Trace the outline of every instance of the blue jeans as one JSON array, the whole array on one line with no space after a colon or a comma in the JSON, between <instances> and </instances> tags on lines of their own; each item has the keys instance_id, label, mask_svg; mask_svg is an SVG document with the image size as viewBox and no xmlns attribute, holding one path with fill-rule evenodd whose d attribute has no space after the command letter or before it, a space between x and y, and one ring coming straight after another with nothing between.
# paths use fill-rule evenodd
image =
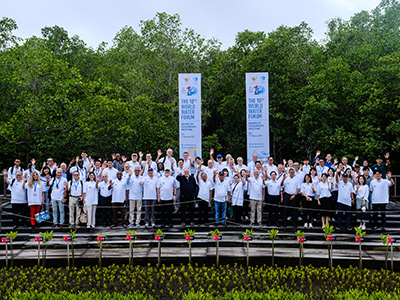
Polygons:
<instances>
[{"instance_id":1,"label":"blue jeans","mask_svg":"<svg viewBox=\"0 0 400 300\"><path fill-rule=\"evenodd\" d=\"M64 224L65 220L64 205L65 204L61 201L63 200L53 200L52 198L51 202L53 211L53 223L55 224ZM60 213L60 223L58 221L58 213Z\"/></svg>"},{"instance_id":2,"label":"blue jeans","mask_svg":"<svg viewBox=\"0 0 400 300\"><path fill-rule=\"evenodd\" d=\"M226 218L225 211L225 202L219 202L215 201L215 220L217 225L221 223L223 226L225 223Z\"/></svg>"},{"instance_id":3,"label":"blue jeans","mask_svg":"<svg viewBox=\"0 0 400 300\"><path fill-rule=\"evenodd\" d=\"M347 228L351 228L351 206L348 206L338 202L337 204L338 206L338 211L345 211L346 223ZM338 212L337 221L338 228L339 227L341 227L343 214L342 212Z\"/></svg>"}]
</instances>

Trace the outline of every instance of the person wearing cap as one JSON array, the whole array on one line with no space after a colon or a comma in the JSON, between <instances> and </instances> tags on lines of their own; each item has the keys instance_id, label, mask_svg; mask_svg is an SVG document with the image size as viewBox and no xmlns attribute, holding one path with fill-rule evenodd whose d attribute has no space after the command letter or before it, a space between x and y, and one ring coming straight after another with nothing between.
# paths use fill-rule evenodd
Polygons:
<instances>
[{"instance_id":1,"label":"person wearing cap","mask_svg":"<svg viewBox=\"0 0 400 300\"><path fill-rule=\"evenodd\" d=\"M231 195L229 182L225 178L225 173L222 171L218 172L216 169L213 179L215 184L214 187L215 192L214 196L215 214L215 218L216 226L221 225L225 225L226 215L226 202L231 203ZM218 178L216 177L218 173Z\"/></svg>"},{"instance_id":2,"label":"person wearing cap","mask_svg":"<svg viewBox=\"0 0 400 300\"><path fill-rule=\"evenodd\" d=\"M139 167L141 171L142 165L142 160L143 154L140 150L139 155L136 153L132 153L131 158L131 160L126 162L126 163L130 165L130 169L133 170L135 170L136 167ZM139 161L138 158L138 156L139 157Z\"/></svg>"},{"instance_id":3,"label":"person wearing cap","mask_svg":"<svg viewBox=\"0 0 400 300\"><path fill-rule=\"evenodd\" d=\"M154 175L154 171L151 167L147 169L147 176L144 176L143 179L140 183L143 187L143 200L145 207L145 228L148 228L150 223L153 228L155 227L155 207L157 200L157 189L158 177Z\"/></svg>"},{"instance_id":4,"label":"person wearing cap","mask_svg":"<svg viewBox=\"0 0 400 300\"><path fill-rule=\"evenodd\" d=\"M140 175L141 167L137 165L133 172L129 169L128 189L129 193L129 228L140 227L141 215L142 208L143 190L143 185L140 184L141 181L143 181L143 176ZM135 208L136 210L136 224L134 221Z\"/></svg>"},{"instance_id":5,"label":"person wearing cap","mask_svg":"<svg viewBox=\"0 0 400 300\"><path fill-rule=\"evenodd\" d=\"M189 219L190 225L194 226L194 203L196 188L197 184L195 179L190 173L190 168L184 168L183 173L178 174L176 179L180 184L180 207L182 226L186 226L186 213L190 214L189 215Z\"/></svg>"},{"instance_id":6,"label":"person wearing cap","mask_svg":"<svg viewBox=\"0 0 400 300\"><path fill-rule=\"evenodd\" d=\"M392 175L390 171L387 173L388 177L387 179L384 179L381 170L375 170L375 178L370 183L370 190L372 193L371 197L372 207L373 212L374 210L373 219L374 229L378 229L378 214L380 211L381 217L381 230L384 231L386 230L386 207L389 202L389 187L394 185L394 182L391 175Z\"/></svg>"},{"instance_id":7,"label":"person wearing cap","mask_svg":"<svg viewBox=\"0 0 400 300\"><path fill-rule=\"evenodd\" d=\"M253 169L253 175L249 178L247 178L248 184L248 188L247 190L249 195L251 212L250 213L250 226L254 226L255 222L256 212L257 214L257 222L258 226L262 226L262 204L265 200L265 187L263 179L258 169Z\"/></svg>"},{"instance_id":8,"label":"person wearing cap","mask_svg":"<svg viewBox=\"0 0 400 300\"><path fill-rule=\"evenodd\" d=\"M382 179L386 179L386 175L388 168L389 164L390 166L389 155L390 155L388 151L383 158L381 155L378 155L376 160L376 164L371 167L373 168L371 168L374 174L376 174L376 171L380 171L382 175ZM385 157L386 162L384 163L383 164L383 160Z\"/></svg>"},{"instance_id":9,"label":"person wearing cap","mask_svg":"<svg viewBox=\"0 0 400 300\"><path fill-rule=\"evenodd\" d=\"M346 171L343 175L341 179L339 178L339 174L337 171L336 176L336 180L338 187L338 194L337 205L338 209L337 222L337 230L341 230L343 214L344 211L346 219L346 226L348 231L352 231L351 222L351 207L354 202L354 189L353 184L349 182L349 176Z\"/></svg>"},{"instance_id":10,"label":"person wearing cap","mask_svg":"<svg viewBox=\"0 0 400 300\"><path fill-rule=\"evenodd\" d=\"M172 227L172 219L173 203L176 198L176 181L174 177L170 176L171 170L168 166L164 171L163 176L160 177L157 182L157 193L158 203L160 204L161 220L161 227L167 226Z\"/></svg>"},{"instance_id":11,"label":"person wearing cap","mask_svg":"<svg viewBox=\"0 0 400 300\"><path fill-rule=\"evenodd\" d=\"M220 154L218 154L217 157L217 161L214 161L214 168L219 169L217 170L221 171L226 168L228 168L228 166L226 162L223 162L223 156ZM213 159L211 154L210 153L210 158Z\"/></svg>"}]
</instances>

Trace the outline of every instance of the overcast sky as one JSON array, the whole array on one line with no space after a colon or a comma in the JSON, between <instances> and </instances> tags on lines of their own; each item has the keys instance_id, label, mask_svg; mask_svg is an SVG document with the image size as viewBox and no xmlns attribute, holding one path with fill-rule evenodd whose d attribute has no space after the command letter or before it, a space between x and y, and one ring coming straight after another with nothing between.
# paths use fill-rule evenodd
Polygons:
<instances>
[{"instance_id":1,"label":"overcast sky","mask_svg":"<svg viewBox=\"0 0 400 300\"><path fill-rule=\"evenodd\" d=\"M14 34L23 38L27 38L33 35L40 36L40 29L46 26L58 25L66 29L71 37L76 34L90 46L96 48L100 42L104 41L110 44L116 33L126 25L131 26L139 32L139 21L151 19L155 16L156 12L166 12L170 14L179 13L184 28L192 28L198 33L207 38L215 37L220 40L224 49L234 44L236 33L245 30L271 32L281 25L290 26L295 26L304 21L314 30L315 38L319 40L323 39L326 28L326 21L335 17L340 17L347 20L354 14L362 10L371 10L379 4L380 0L284 0L280 1L264 0L255 1L251 0L200 0L196 1L170 0L135 1L121 0L110 1L102 0L16 0L10 1L0 0L0 18L9 17L15 20L20 28Z\"/></svg>"}]
</instances>

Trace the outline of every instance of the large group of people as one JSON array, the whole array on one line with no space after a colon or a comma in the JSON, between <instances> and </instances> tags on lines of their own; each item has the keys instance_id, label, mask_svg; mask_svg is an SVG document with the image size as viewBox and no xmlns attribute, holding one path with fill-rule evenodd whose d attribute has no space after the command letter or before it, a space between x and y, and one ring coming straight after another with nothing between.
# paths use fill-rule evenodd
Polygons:
<instances>
[{"instance_id":1,"label":"large group of people","mask_svg":"<svg viewBox=\"0 0 400 300\"><path fill-rule=\"evenodd\" d=\"M312 228L319 215L323 227L335 221L339 230L344 226L351 231L353 214L357 219L357 225L364 229L370 223L372 228L386 230L386 206L389 201L389 187L394 184L389 170L389 153L377 156L376 163L371 167L366 159L359 166L357 157L351 166L345 156L340 161L327 154L324 159L319 150L312 161L305 157L301 164L291 159L275 166L273 157L265 157L260 161L257 154L253 154L247 166L241 157L235 159L229 154L224 157L219 153L214 160L214 150L211 148L207 162L200 157L192 158L186 151L180 159L174 159L172 149L168 149L163 157L162 151L158 150L156 160L148 152L144 158L142 152L132 154L130 159L117 153L110 159L92 159L86 151L68 163L57 164L52 158L48 158L39 169L34 158L23 170L20 159L15 159L14 166L2 171L10 193L15 228L28 225L27 219L32 227L37 226L36 214L51 210L53 227L79 227L81 223L90 228L101 226L117 227L120 221L123 227L156 227L156 211L159 215L159 226L164 227L172 226L173 214L180 214L180 225L225 225L227 221L236 226L248 222L250 226L262 226L263 210L266 214L267 226L292 226L296 228L299 224L305 228ZM215 215L214 220L209 220L210 211ZM66 225L66 210L70 215ZM144 208L144 221L142 221L142 208ZM379 213L382 220L378 224Z\"/></svg>"}]
</instances>

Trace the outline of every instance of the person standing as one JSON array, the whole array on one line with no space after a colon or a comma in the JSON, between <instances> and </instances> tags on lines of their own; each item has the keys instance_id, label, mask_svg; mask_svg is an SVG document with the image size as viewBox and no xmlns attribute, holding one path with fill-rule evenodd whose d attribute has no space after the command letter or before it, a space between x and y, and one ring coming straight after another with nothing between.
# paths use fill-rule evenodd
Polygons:
<instances>
[{"instance_id":1,"label":"person standing","mask_svg":"<svg viewBox=\"0 0 400 300\"><path fill-rule=\"evenodd\" d=\"M314 197L316 188L312 182L312 178L309 174L305 174L303 182L301 185L300 192L302 199L303 206L305 219L304 228L313 228L312 222L314 213L313 209L315 208L314 203Z\"/></svg>"},{"instance_id":2,"label":"person standing","mask_svg":"<svg viewBox=\"0 0 400 300\"><path fill-rule=\"evenodd\" d=\"M67 169L67 174L72 174L76 171L78 172L80 176L80 180L82 180L82 182L85 182L87 178L87 174L88 174L87 170L84 166L84 162L83 159L79 159L79 157L76 157L75 162L75 166L73 167L71 167L74 162L73 159L70 163Z\"/></svg>"},{"instance_id":3,"label":"person standing","mask_svg":"<svg viewBox=\"0 0 400 300\"><path fill-rule=\"evenodd\" d=\"M176 194L176 181L174 177L170 175L172 170L168 167L164 170L164 174L158 179L157 184L157 193L158 203L160 204L161 220L161 228L166 226L173 227L172 220L172 215L173 205L175 200Z\"/></svg>"},{"instance_id":4,"label":"person standing","mask_svg":"<svg viewBox=\"0 0 400 300\"><path fill-rule=\"evenodd\" d=\"M108 180L113 181L117 178L117 174L118 170L113 167L113 161L114 160L110 159L108 160L107 161L107 168L103 170L103 174L107 174L108 176Z\"/></svg>"},{"instance_id":5,"label":"person standing","mask_svg":"<svg viewBox=\"0 0 400 300\"><path fill-rule=\"evenodd\" d=\"M113 218L113 223L111 226L112 229L118 225L118 212L120 212L121 216L122 227L125 228L127 227L125 220L125 216L126 212L125 205L128 202L129 192L127 188L127 180L123 180L121 171L117 171L117 178L113 181L110 180L110 184L109 189L112 190L112 196Z\"/></svg>"},{"instance_id":6,"label":"person standing","mask_svg":"<svg viewBox=\"0 0 400 300\"><path fill-rule=\"evenodd\" d=\"M67 192L68 188L68 182L62 175L63 172L61 168L56 170L56 177L52 179L47 181L47 186L50 186L51 194L50 193L51 202L53 213L53 229L58 227L62 228L64 226L65 218L64 204L66 201ZM60 221L58 218L58 214L60 214Z\"/></svg>"},{"instance_id":7,"label":"person standing","mask_svg":"<svg viewBox=\"0 0 400 300\"><path fill-rule=\"evenodd\" d=\"M83 187L84 183L80 180L79 176L79 172L74 172L72 175L73 179L69 182L68 188L69 194L69 205L68 203L69 209L69 227L72 228L74 227L79 228L79 219L81 212L81 208L79 205L79 199L81 199L83 192Z\"/></svg>"},{"instance_id":8,"label":"person standing","mask_svg":"<svg viewBox=\"0 0 400 300\"><path fill-rule=\"evenodd\" d=\"M371 199L372 205L372 209L374 212L373 217L374 229L378 229L378 214L380 211L381 217L381 230L384 231L386 230L386 207L389 202L389 187L395 184L391 176L392 175L390 171L388 173L388 179L383 179L383 172L379 169L375 171L375 179L370 182L370 191L372 192Z\"/></svg>"},{"instance_id":9,"label":"person standing","mask_svg":"<svg viewBox=\"0 0 400 300\"><path fill-rule=\"evenodd\" d=\"M8 178L11 182L16 176L16 172L20 172L23 173L24 171L20 165L21 165L21 160L17 158L14 162L14 165L8 169L8 174L7 172Z\"/></svg>"},{"instance_id":10,"label":"person standing","mask_svg":"<svg viewBox=\"0 0 400 300\"><path fill-rule=\"evenodd\" d=\"M376 174L376 171L380 171L382 175L381 177L382 179L386 179L386 175L388 168L389 164L390 166L389 155L390 155L389 152L387 152L384 157L386 161L387 162L383 163L383 157L380 155L378 155L376 160L376 164L373 165L371 169L372 169L373 174Z\"/></svg>"},{"instance_id":11,"label":"person standing","mask_svg":"<svg viewBox=\"0 0 400 300\"><path fill-rule=\"evenodd\" d=\"M152 155L149 153L147 153L146 156L146 161L144 162L142 162L142 173L141 175L145 177L146 176L148 175L148 171L150 168L154 171L155 170L157 170L157 166L156 162L152 161Z\"/></svg>"},{"instance_id":12,"label":"person standing","mask_svg":"<svg viewBox=\"0 0 400 300\"><path fill-rule=\"evenodd\" d=\"M160 160L160 156L162 155L162 151L160 150L158 150L158 155L156 161L157 165L158 163L162 163L164 167L164 169L168 169L167 168L171 170L171 175L173 175L175 170L177 169L177 165L176 160L172 157L173 151L170 147L166 152L166 157L162 157Z\"/></svg>"},{"instance_id":13,"label":"person standing","mask_svg":"<svg viewBox=\"0 0 400 300\"><path fill-rule=\"evenodd\" d=\"M208 222L208 210L210 204L211 206L212 193L212 189L213 191L212 185L208 179L206 173L202 173L200 172L200 168L199 168L197 173L196 178L198 182L199 190L198 194L199 204L199 224L204 224ZM199 179L199 174L201 173L201 179Z\"/></svg>"},{"instance_id":14,"label":"person standing","mask_svg":"<svg viewBox=\"0 0 400 300\"><path fill-rule=\"evenodd\" d=\"M174 203L174 207L175 211L172 213L176 214L178 213L180 206L180 182L178 181L176 181L176 188L177 186L176 195L176 199ZM178 165L174 172L175 181L178 175L182 175L183 173L184 168L183 166L184 164L183 159L179 159L178 161Z\"/></svg>"},{"instance_id":15,"label":"person standing","mask_svg":"<svg viewBox=\"0 0 400 300\"><path fill-rule=\"evenodd\" d=\"M357 179L356 190L355 188L356 200L356 209L358 212L357 217L357 221L360 222L359 228L366 230L366 224L368 221L368 216L367 214L369 198L369 187L366 183L365 177L361 175L359 175Z\"/></svg>"},{"instance_id":16,"label":"person standing","mask_svg":"<svg viewBox=\"0 0 400 300\"><path fill-rule=\"evenodd\" d=\"M3 170L4 180L9 186L9 190L11 191L11 202L13 217L13 230L17 229L20 224L26 227L26 221L24 218L27 214L27 198L25 189L23 187L24 182L22 172L20 171L15 172L15 178L10 181L8 178L8 174L7 170Z\"/></svg>"},{"instance_id":17,"label":"person standing","mask_svg":"<svg viewBox=\"0 0 400 300\"><path fill-rule=\"evenodd\" d=\"M216 178L217 170L214 175L214 181L215 183L214 187L215 193L214 197L215 211L215 218L216 226L220 225L225 225L226 217L226 203L231 202L231 198L230 187L228 180L226 180L223 170L218 173L218 178Z\"/></svg>"},{"instance_id":18,"label":"person standing","mask_svg":"<svg viewBox=\"0 0 400 300\"><path fill-rule=\"evenodd\" d=\"M138 154L136 153L132 153L131 158L132 160L126 163L130 165L130 169L134 171L136 167L139 167L141 171L142 165L142 159L143 155L141 151L140 150L139 155L140 157L138 162Z\"/></svg>"},{"instance_id":19,"label":"person standing","mask_svg":"<svg viewBox=\"0 0 400 300\"><path fill-rule=\"evenodd\" d=\"M98 185L96 182L96 177L93 171L88 176L88 180L85 182L82 197L82 199L87 209L88 219L87 224L87 228L95 228L96 222L96 211L98 203Z\"/></svg>"},{"instance_id":20,"label":"person standing","mask_svg":"<svg viewBox=\"0 0 400 300\"><path fill-rule=\"evenodd\" d=\"M143 200L145 208L145 228L148 228L150 223L153 228L155 227L155 206L157 199L157 187L158 177L154 175L154 170L151 168L147 168L147 175L143 177L142 181L140 183L143 187Z\"/></svg>"},{"instance_id":21,"label":"person standing","mask_svg":"<svg viewBox=\"0 0 400 300\"><path fill-rule=\"evenodd\" d=\"M130 207L129 216L129 228L140 227L141 215L142 208L143 190L143 186L139 183L143 180L143 176L140 175L141 167L139 166L135 166L133 174L130 170L130 175L128 183L129 197L129 209ZM136 210L136 224L134 221L135 208Z\"/></svg>"},{"instance_id":22,"label":"person standing","mask_svg":"<svg viewBox=\"0 0 400 300\"><path fill-rule=\"evenodd\" d=\"M284 192L281 193L281 201L284 205L284 227L286 227L288 221L292 220L294 229L298 228L297 227L297 215L299 203L298 195L300 191L300 184L299 180L295 176L295 171L293 168L289 168L289 177L286 177L286 174L285 174L281 184L283 188Z\"/></svg>"},{"instance_id":23,"label":"person standing","mask_svg":"<svg viewBox=\"0 0 400 300\"><path fill-rule=\"evenodd\" d=\"M331 210L332 206L332 195L331 193L333 186L327 179L328 179L327 173L323 173L321 176L321 182L319 182L316 189L316 193L318 198L318 207L320 210L321 219L322 223L322 228L324 228L329 222L329 211Z\"/></svg>"},{"instance_id":24,"label":"person standing","mask_svg":"<svg viewBox=\"0 0 400 300\"><path fill-rule=\"evenodd\" d=\"M267 197L268 209L269 213L268 222L268 226L275 226L280 227L279 224L278 220L279 210L279 204L281 196L281 181L277 180L277 172L273 171L271 171L270 175L269 175L271 179L269 180L265 180L264 183L266 187L268 192Z\"/></svg>"},{"instance_id":25,"label":"person standing","mask_svg":"<svg viewBox=\"0 0 400 300\"><path fill-rule=\"evenodd\" d=\"M105 227L110 226L112 223L112 219L111 215L112 209L112 190L108 187L110 187L110 181L108 180L108 176L109 175L100 173L102 177L102 182L98 179L96 183L96 188L100 189L99 190L99 207L101 215L102 222L102 226Z\"/></svg>"},{"instance_id":26,"label":"person standing","mask_svg":"<svg viewBox=\"0 0 400 300\"><path fill-rule=\"evenodd\" d=\"M180 184L180 206L182 226L186 226L186 213L189 213L189 219L190 225L194 225L193 219L194 215L194 202L196 187L196 181L194 177L190 173L190 168L184 168L183 173L178 174L176 179Z\"/></svg>"},{"instance_id":27,"label":"person standing","mask_svg":"<svg viewBox=\"0 0 400 300\"><path fill-rule=\"evenodd\" d=\"M343 216L343 212L345 212L346 220L346 226L349 232L352 230L351 225L351 205L354 204L354 189L352 184L348 180L348 174L346 173L342 174L342 179L339 179L339 174L337 171L336 176L336 180L338 183L338 198L337 202L338 206L337 230L341 230L342 220Z\"/></svg>"},{"instance_id":28,"label":"person standing","mask_svg":"<svg viewBox=\"0 0 400 300\"><path fill-rule=\"evenodd\" d=\"M231 185L232 202L231 206L233 209L233 211L235 219L235 223L239 224L241 223L241 219L243 212L244 192L247 187L245 180L241 177L240 172L237 172L233 177L234 182Z\"/></svg>"},{"instance_id":29,"label":"person standing","mask_svg":"<svg viewBox=\"0 0 400 300\"><path fill-rule=\"evenodd\" d=\"M41 204L45 202L45 183L41 181L38 172L35 171L31 174L28 183L24 177L24 182L22 188L27 190L28 207L30 207L31 217L31 227L34 228L36 224L35 218L35 214L39 213L41 208Z\"/></svg>"},{"instance_id":30,"label":"person standing","mask_svg":"<svg viewBox=\"0 0 400 300\"><path fill-rule=\"evenodd\" d=\"M263 181L261 177L258 169L257 168L253 170L253 176L248 179L248 190L250 202L251 211L250 218L250 226L254 226L255 222L255 215L257 211L257 220L258 226L262 226L262 204L265 200L265 187Z\"/></svg>"}]
</instances>

